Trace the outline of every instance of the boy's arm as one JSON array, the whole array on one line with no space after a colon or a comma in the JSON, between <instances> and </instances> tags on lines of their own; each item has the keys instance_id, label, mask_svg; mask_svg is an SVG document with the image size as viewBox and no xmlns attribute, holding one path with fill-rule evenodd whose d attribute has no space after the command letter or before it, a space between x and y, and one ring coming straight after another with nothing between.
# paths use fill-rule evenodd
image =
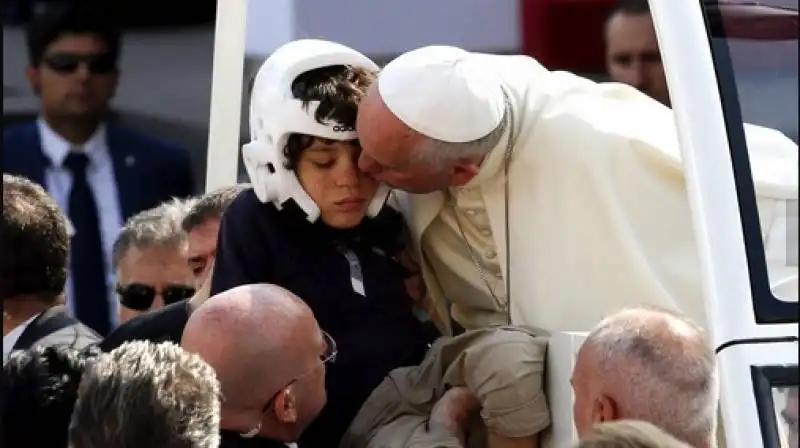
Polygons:
<instances>
[{"instance_id":1,"label":"boy's arm","mask_svg":"<svg viewBox=\"0 0 800 448\"><path fill-rule=\"evenodd\" d=\"M224 213L220 227L216 258L212 273L210 292L211 296L241 285L270 282L272 275L272 254L270 250L270 233L273 227L261 209L264 205L257 198L251 189L239 195Z\"/></svg>"}]
</instances>

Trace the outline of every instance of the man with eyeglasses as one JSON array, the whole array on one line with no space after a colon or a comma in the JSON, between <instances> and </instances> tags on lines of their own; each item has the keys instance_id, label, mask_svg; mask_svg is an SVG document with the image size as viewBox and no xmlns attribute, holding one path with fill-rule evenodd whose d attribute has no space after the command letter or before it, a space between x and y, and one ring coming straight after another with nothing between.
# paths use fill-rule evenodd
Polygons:
<instances>
[{"instance_id":1,"label":"man with eyeglasses","mask_svg":"<svg viewBox=\"0 0 800 448\"><path fill-rule=\"evenodd\" d=\"M35 13L27 31L29 65L25 74L30 87L40 100L39 118L4 128L2 150L3 172L29 178L45 187L68 216L75 230L71 243L67 304L76 317L102 335L108 334L116 321L111 250L122 223L136 213L151 208L172 197L189 197L194 189L189 152L175 145L154 139L109 121L109 104L115 93L119 79L120 33L104 10L109 2L88 0L77 2L63 2Z\"/></svg>"},{"instance_id":2,"label":"man with eyeglasses","mask_svg":"<svg viewBox=\"0 0 800 448\"><path fill-rule=\"evenodd\" d=\"M188 254L187 235L180 224L193 202L176 199L165 203L158 207L137 214L128 221L114 244L113 255L117 284L115 288L119 298L119 321L124 323L145 312L162 308L189 298L195 293L195 279L187 260Z\"/></svg>"},{"instance_id":3,"label":"man with eyeglasses","mask_svg":"<svg viewBox=\"0 0 800 448\"><path fill-rule=\"evenodd\" d=\"M274 285L258 284L235 287L210 298L191 315L184 331L181 344L185 350L196 353L215 369L224 398L221 414L221 448L256 447L260 448L281 447L296 441L305 429L317 416L326 402L325 379L325 365L334 361L337 353L334 340L321 330L311 310L303 301L286 289Z\"/></svg>"}]
</instances>

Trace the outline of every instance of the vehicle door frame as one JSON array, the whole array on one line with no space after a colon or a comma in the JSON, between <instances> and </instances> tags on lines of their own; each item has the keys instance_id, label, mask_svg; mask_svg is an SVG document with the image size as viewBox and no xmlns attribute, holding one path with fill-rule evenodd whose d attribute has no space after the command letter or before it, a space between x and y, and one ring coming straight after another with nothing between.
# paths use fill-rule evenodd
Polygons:
<instances>
[{"instance_id":1,"label":"vehicle door frame","mask_svg":"<svg viewBox=\"0 0 800 448\"><path fill-rule=\"evenodd\" d=\"M735 89L735 80L718 72L713 56L701 0L649 0L678 131L699 256L701 262L707 324L717 357L724 427L728 448L763 446L766 443L759 425L758 402L750 373L752 367L771 363L797 367L797 325L785 323L781 319L757 317L758 300L753 300L769 288L749 160L735 157L731 150L731 141L745 149L744 127L738 105L723 104L721 92L726 89ZM746 251L760 252L763 266L754 266ZM751 283L751 269L764 271ZM737 98L727 90L726 99Z\"/></svg>"}]
</instances>

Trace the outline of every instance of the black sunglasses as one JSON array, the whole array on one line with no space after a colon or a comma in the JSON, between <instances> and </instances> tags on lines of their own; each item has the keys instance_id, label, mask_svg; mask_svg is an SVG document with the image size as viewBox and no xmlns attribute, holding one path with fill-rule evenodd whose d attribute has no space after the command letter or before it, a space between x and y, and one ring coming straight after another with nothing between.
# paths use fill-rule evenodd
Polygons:
<instances>
[{"instance_id":1,"label":"black sunglasses","mask_svg":"<svg viewBox=\"0 0 800 448\"><path fill-rule=\"evenodd\" d=\"M76 53L54 53L44 57L43 62L53 71L63 74L72 74L77 70L80 64L85 64L91 74L108 74L117 71L117 62L114 56L109 53L90 53L86 54Z\"/></svg>"},{"instance_id":2,"label":"black sunglasses","mask_svg":"<svg viewBox=\"0 0 800 448\"><path fill-rule=\"evenodd\" d=\"M159 292L153 287L148 285L134 283L127 285L117 285L116 291L119 296L120 302L124 307L139 311L146 311L151 307L156 296ZM169 285L162 289L160 293L166 306L167 305L187 299L191 297L195 294L195 288L181 285Z\"/></svg>"}]
</instances>

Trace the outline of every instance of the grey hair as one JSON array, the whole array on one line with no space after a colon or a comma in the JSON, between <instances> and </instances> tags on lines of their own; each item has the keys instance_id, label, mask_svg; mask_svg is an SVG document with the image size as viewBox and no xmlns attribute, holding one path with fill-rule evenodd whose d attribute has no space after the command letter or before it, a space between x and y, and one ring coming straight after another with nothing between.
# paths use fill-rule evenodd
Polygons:
<instances>
[{"instance_id":1,"label":"grey hair","mask_svg":"<svg viewBox=\"0 0 800 448\"><path fill-rule=\"evenodd\" d=\"M482 157L486 155L499 144L506 132L511 115L511 107L510 103L506 97L504 112L498 125L486 135L477 139L466 142L449 142L427 137L413 150L412 156L415 161L425 162L438 166L463 158Z\"/></svg>"},{"instance_id":2,"label":"grey hair","mask_svg":"<svg viewBox=\"0 0 800 448\"><path fill-rule=\"evenodd\" d=\"M676 439L652 423L642 421L626 420L601 423L592 427L576 446L576 448L691 448L689 445Z\"/></svg>"},{"instance_id":3,"label":"grey hair","mask_svg":"<svg viewBox=\"0 0 800 448\"><path fill-rule=\"evenodd\" d=\"M231 203L238 197L240 193L250 188L251 184L237 184L235 185L223 187L206 193L197 200L189 209L183 218L181 223L182 227L185 232L190 232L195 228L212 218L221 218L224 212Z\"/></svg>"},{"instance_id":4,"label":"grey hair","mask_svg":"<svg viewBox=\"0 0 800 448\"><path fill-rule=\"evenodd\" d=\"M692 443L709 443L715 438L718 389L713 352L702 328L680 314L665 309L626 309L602 321L588 336L584 344L592 353L600 380L604 382L622 381L624 390L617 404L622 417L653 423L679 439Z\"/></svg>"},{"instance_id":5,"label":"grey hair","mask_svg":"<svg viewBox=\"0 0 800 448\"><path fill-rule=\"evenodd\" d=\"M69 438L72 448L129 447L191 448L216 448L220 441L219 435L221 396L219 383L214 370L197 355L185 351L179 346L170 342L156 344L149 341L132 341L124 344L109 353L101 355L85 372L81 381L69 431Z\"/></svg>"},{"instance_id":6,"label":"grey hair","mask_svg":"<svg viewBox=\"0 0 800 448\"><path fill-rule=\"evenodd\" d=\"M154 208L140 212L129 219L124 225L113 246L112 255L114 268L118 267L121 260L131 247L143 248L156 247L179 247L187 242L187 235L182 226L183 219L194 204L196 199L183 200L174 198Z\"/></svg>"}]
</instances>

